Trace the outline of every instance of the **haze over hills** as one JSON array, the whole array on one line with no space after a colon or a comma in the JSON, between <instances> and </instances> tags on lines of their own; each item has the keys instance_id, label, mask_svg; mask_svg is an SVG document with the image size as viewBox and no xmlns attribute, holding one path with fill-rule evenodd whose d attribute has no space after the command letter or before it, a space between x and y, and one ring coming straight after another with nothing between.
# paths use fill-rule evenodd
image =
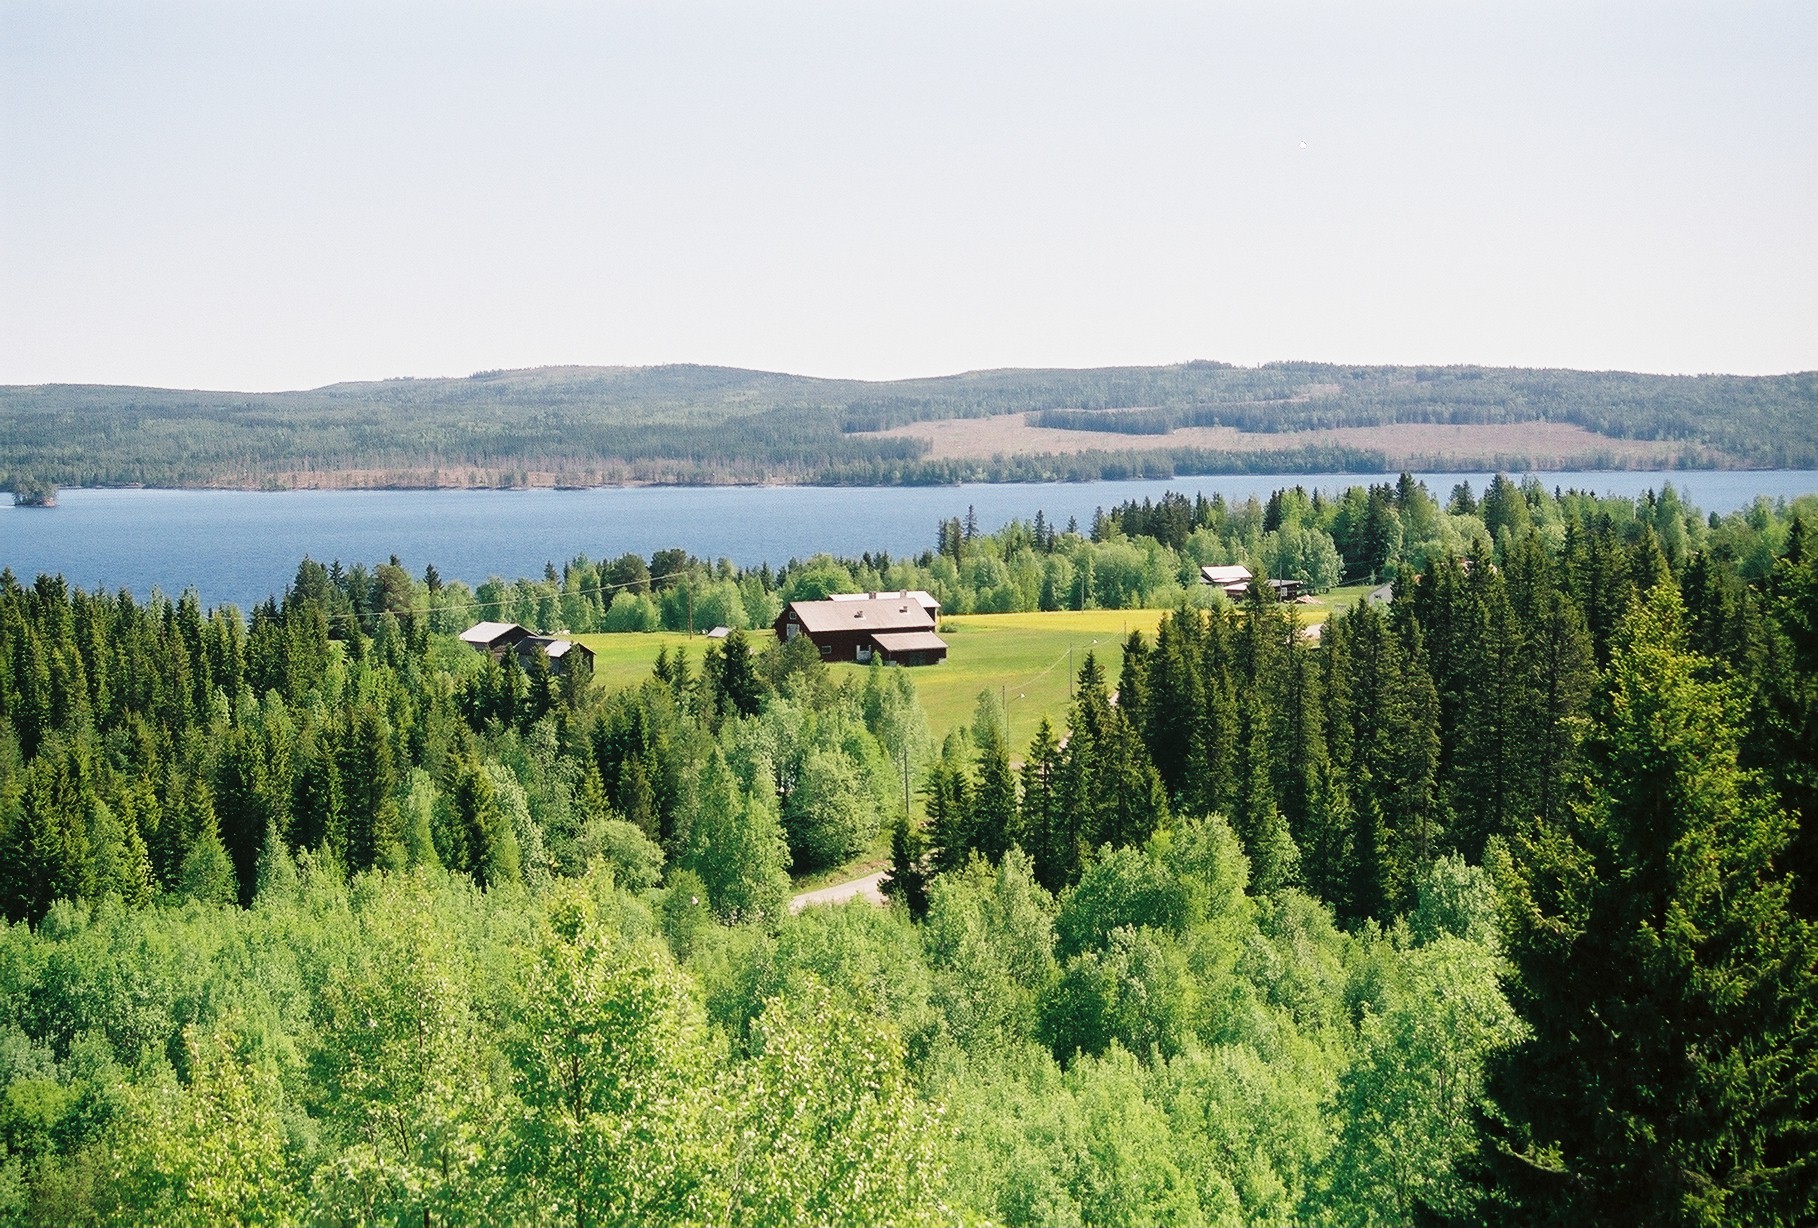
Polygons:
<instances>
[{"instance_id":1,"label":"haze over hills","mask_svg":"<svg viewBox=\"0 0 1818 1228\"><path fill-rule=\"evenodd\" d=\"M0 387L0 477L9 485L28 477L62 484L264 488L579 485L624 482L938 483L965 480L1081 479L1228 472L1380 471L1401 468L1797 468L1818 466L1818 374L1681 376L1460 366L1373 366L1288 362L1250 368L1195 362L1157 367L978 371L943 377L871 382L708 366L558 367L479 372L467 377L343 383L305 391L247 393L60 384Z\"/></svg>"}]
</instances>

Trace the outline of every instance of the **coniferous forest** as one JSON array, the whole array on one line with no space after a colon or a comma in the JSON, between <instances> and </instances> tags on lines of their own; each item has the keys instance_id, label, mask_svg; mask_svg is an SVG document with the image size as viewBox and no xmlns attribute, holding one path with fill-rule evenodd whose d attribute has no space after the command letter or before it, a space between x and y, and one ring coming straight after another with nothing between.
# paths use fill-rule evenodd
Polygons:
<instances>
[{"instance_id":1,"label":"coniferous forest","mask_svg":"<svg viewBox=\"0 0 1818 1228\"><path fill-rule=\"evenodd\" d=\"M849 485L1160 478L1196 473L1379 472L1422 461L1389 458L1381 448L1290 438L1297 430L1398 424L1569 423L1613 443L1592 467L1621 467L1614 442L1644 440L1673 445L1648 463L1697 468L1808 468L1818 461L1808 418L1818 374L1685 376L1468 366L1371 366L1279 361L1252 368L1201 360L1172 366L979 371L944 377L872 382L705 366L559 367L474 372L469 377L341 383L306 391L250 393L60 384L0 387L0 490L27 485L288 488L321 484L439 487L524 485L536 474L560 484L804 482ZM1157 451L1105 446L1081 453L936 458L924 439L874 433L914 422L1026 414L1035 425L1122 435L1167 435L1182 427L1223 426L1284 436L1280 448L1257 451L1180 444ZM1454 455L1457 468L1535 468L1542 453L1505 454L1487 445L1470 461Z\"/></svg>"},{"instance_id":2,"label":"coniferous forest","mask_svg":"<svg viewBox=\"0 0 1818 1228\"><path fill-rule=\"evenodd\" d=\"M921 560L829 560L749 573L668 553L467 588L426 571L303 562L284 593L250 612L0 577L0 1222L32 1224L344 1223L1802 1224L1818 1210L1818 499L1705 518L1670 495L1613 501L1503 481L1441 501L1410 479L1324 504L1292 491L1246 509L1177 500L1110 510L1091 527L947 525ZM989 694L971 725L936 741L904 669L830 670L806 644L735 630L716 648L671 654L630 688L473 652L451 634L479 616L563 626L635 609L643 623L713 594L760 629L781 599L891 583L931 585L953 609L1177 603L1156 632L1081 661L1067 719L1012 747ZM1219 553L1265 576L1294 567L1394 583L1390 600L1361 600L1313 631L1259 583L1243 601L1203 600L1184 580ZM792 878L889 845L888 904L788 909ZM1119 558L1150 581L1109 584Z\"/></svg>"}]
</instances>

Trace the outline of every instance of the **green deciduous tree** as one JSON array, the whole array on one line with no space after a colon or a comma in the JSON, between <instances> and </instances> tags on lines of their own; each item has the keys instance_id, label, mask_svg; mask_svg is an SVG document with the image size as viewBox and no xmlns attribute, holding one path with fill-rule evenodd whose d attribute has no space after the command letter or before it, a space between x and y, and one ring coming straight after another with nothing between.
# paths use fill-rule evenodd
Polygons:
<instances>
[{"instance_id":1,"label":"green deciduous tree","mask_svg":"<svg viewBox=\"0 0 1818 1228\"><path fill-rule=\"evenodd\" d=\"M319 1110L337 1144L334 1161L315 1174L313 1196L319 1214L339 1214L367 1223L469 1223L487 1216L498 1195L496 1146L507 1106L494 1060L497 1052L474 1002L473 978L460 959L461 946L443 918L452 901L437 899L428 876L390 876L360 903L364 939L353 960L332 971L320 994L316 1041L310 1056L313 1090L321 1099Z\"/></svg>"},{"instance_id":2,"label":"green deciduous tree","mask_svg":"<svg viewBox=\"0 0 1818 1228\"><path fill-rule=\"evenodd\" d=\"M298 1208L286 1161L282 1094L275 1072L236 1053L232 1035L220 1030L205 1033L191 1026L183 1035L188 1073L187 1083L163 1082L141 1086L130 1092L115 1143L123 1170L112 1192L122 1222L256 1225L293 1222Z\"/></svg>"},{"instance_id":3,"label":"green deciduous tree","mask_svg":"<svg viewBox=\"0 0 1818 1228\"><path fill-rule=\"evenodd\" d=\"M517 1087L528 1112L516 1130L515 1172L527 1187L535 1219L574 1225L685 1222L700 1218L703 1170L708 1160L701 1116L708 1067L704 1015L689 986L660 942L626 943L601 921L586 891L565 886L550 903L549 924L529 973L521 1031L513 1047Z\"/></svg>"},{"instance_id":4,"label":"green deciduous tree","mask_svg":"<svg viewBox=\"0 0 1818 1228\"><path fill-rule=\"evenodd\" d=\"M1497 982L1497 962L1493 950L1445 934L1432 943L1399 956L1396 975L1378 1000L1366 1006L1357 1030L1356 1054L1341 1077L1335 1101L1337 1141L1313 1220L1348 1225L1401 1225L1427 1217L1469 1214L1468 1192L1453 1174L1454 1162L1475 1148L1476 1120L1483 1098L1483 1061L1488 1053L1517 1039L1521 1029Z\"/></svg>"},{"instance_id":5,"label":"green deciduous tree","mask_svg":"<svg viewBox=\"0 0 1818 1228\"><path fill-rule=\"evenodd\" d=\"M785 805L783 816L795 864L807 870L833 866L856 853L875 835L877 823L876 802L852 759L839 748L811 750L803 760L800 776Z\"/></svg>"},{"instance_id":6,"label":"green deciduous tree","mask_svg":"<svg viewBox=\"0 0 1818 1228\"><path fill-rule=\"evenodd\" d=\"M904 1068L902 1042L890 1026L837 1002L827 991L808 984L785 1000L773 1000L751 1027L752 1057L737 1070L729 1094L731 1148L716 1185L721 1199L704 1207L707 1222L741 1225L863 1223L915 1224L944 1218L933 1196L940 1186L939 1137L933 1110L919 1100Z\"/></svg>"},{"instance_id":7,"label":"green deciduous tree","mask_svg":"<svg viewBox=\"0 0 1818 1228\"><path fill-rule=\"evenodd\" d=\"M764 793L746 794L716 747L697 775L692 794L691 845L684 863L701 876L717 916L728 922L770 922L780 918L788 896L790 855L775 805Z\"/></svg>"}]
</instances>

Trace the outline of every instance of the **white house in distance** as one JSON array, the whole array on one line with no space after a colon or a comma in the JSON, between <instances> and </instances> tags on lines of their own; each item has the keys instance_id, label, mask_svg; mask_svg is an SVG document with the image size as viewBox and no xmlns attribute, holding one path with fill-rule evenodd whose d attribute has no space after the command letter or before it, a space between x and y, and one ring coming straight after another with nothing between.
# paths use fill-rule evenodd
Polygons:
<instances>
[{"instance_id":1,"label":"white house in distance","mask_svg":"<svg viewBox=\"0 0 1818 1228\"><path fill-rule=\"evenodd\" d=\"M926 611L930 618L938 621L940 602L931 594L923 590L904 590L900 591L883 591L872 593L830 594L826 599L837 602L848 601L913 601Z\"/></svg>"},{"instance_id":2,"label":"white house in distance","mask_svg":"<svg viewBox=\"0 0 1818 1228\"><path fill-rule=\"evenodd\" d=\"M1248 593L1254 581L1253 573L1244 565L1222 565L1218 566L1202 566L1201 571L1202 582L1218 589L1228 598L1235 600L1244 598ZM1301 597L1303 582L1296 579L1270 579L1266 584L1278 600L1292 601Z\"/></svg>"},{"instance_id":3,"label":"white house in distance","mask_svg":"<svg viewBox=\"0 0 1818 1228\"><path fill-rule=\"evenodd\" d=\"M1240 599L1247 593L1254 576L1248 568L1240 564L1229 565L1206 565L1201 568L1202 582L1219 589L1228 597L1234 599Z\"/></svg>"}]
</instances>

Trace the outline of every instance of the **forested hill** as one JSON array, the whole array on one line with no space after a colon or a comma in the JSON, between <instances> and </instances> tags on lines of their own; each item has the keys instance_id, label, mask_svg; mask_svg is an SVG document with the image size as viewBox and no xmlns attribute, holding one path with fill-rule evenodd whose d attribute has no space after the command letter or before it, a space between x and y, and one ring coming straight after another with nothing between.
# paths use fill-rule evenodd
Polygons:
<instances>
[{"instance_id":1,"label":"forested hill","mask_svg":"<svg viewBox=\"0 0 1818 1228\"><path fill-rule=\"evenodd\" d=\"M1190 472L1384 470L1408 461L1379 445L1302 433L1422 422L1480 427L1563 423L1611 441L1664 441L1647 462L1707 467L1806 467L1818 464L1813 428L1818 374L1667 376L1612 372L1276 363L1253 368L1196 361L1175 366L1060 370L1001 370L888 382L824 379L710 366L564 367L479 372L467 377L334 384L305 392L243 393L78 385L0 387L0 483L32 478L67 485L130 484L283 488L309 485L484 486L540 483L801 481L879 483L1153 476ZM1131 441L1034 453L934 457L925 437L880 433L918 422L1025 414L1029 425ZM1153 438L1204 426L1267 435L1263 444L1177 446ZM1488 467L1521 468L1504 435L1494 450L1451 456ZM1584 455L1586 465L1642 463L1636 452Z\"/></svg>"}]
</instances>

